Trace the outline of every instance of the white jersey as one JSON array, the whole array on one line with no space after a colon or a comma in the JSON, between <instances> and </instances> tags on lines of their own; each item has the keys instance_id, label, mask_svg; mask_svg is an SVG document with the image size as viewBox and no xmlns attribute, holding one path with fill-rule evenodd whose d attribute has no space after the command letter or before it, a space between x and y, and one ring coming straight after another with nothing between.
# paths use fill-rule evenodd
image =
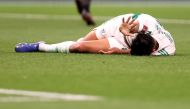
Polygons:
<instances>
[{"instance_id":1,"label":"white jersey","mask_svg":"<svg viewBox=\"0 0 190 109\"><path fill-rule=\"evenodd\" d=\"M141 31L150 32L152 37L158 42L159 46L159 47L156 51L151 54L153 55L174 55L175 53L175 49L176 51L174 41L170 33L166 30L164 28L155 18L149 15L145 14L139 14L137 18L137 19L139 22L139 32Z\"/></svg>"},{"instance_id":2,"label":"white jersey","mask_svg":"<svg viewBox=\"0 0 190 109\"><path fill-rule=\"evenodd\" d=\"M136 19L139 23L139 29L138 31L150 32L152 37L158 42L159 46L159 48L151 54L154 55L174 55L175 53L175 46L174 41L170 33L161 26L159 22L153 17L149 15L145 14L124 14L126 15L121 15L109 20L101 25L99 27L95 28L97 37L98 39L107 38L110 44L110 47L117 47L121 49L126 48L128 49L132 43L131 43L133 38L136 38L134 37L124 37L122 33L119 30L119 28L122 23L122 19L125 18L125 20L130 16L134 19ZM113 41L114 40L116 41Z\"/></svg>"},{"instance_id":3,"label":"white jersey","mask_svg":"<svg viewBox=\"0 0 190 109\"><path fill-rule=\"evenodd\" d=\"M131 16L133 16L133 14L127 14L125 15L121 15L111 19L107 21L101 25L99 27L95 28L97 38L100 39L104 38L108 38L109 44L110 42L110 47L113 48L111 47L116 47L122 49L126 49L130 48L130 44L131 46L130 42L132 41L132 37L129 37L127 40L128 40L126 44L126 40L123 34L119 31L119 28L122 23L122 20L124 16L126 19ZM114 40L116 41L113 41Z\"/></svg>"}]
</instances>

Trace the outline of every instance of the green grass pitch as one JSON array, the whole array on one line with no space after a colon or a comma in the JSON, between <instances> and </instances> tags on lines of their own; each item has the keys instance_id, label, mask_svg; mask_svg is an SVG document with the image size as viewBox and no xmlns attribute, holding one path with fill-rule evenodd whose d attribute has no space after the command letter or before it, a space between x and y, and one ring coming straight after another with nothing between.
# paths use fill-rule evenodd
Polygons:
<instances>
[{"instance_id":1,"label":"green grass pitch","mask_svg":"<svg viewBox=\"0 0 190 109\"><path fill-rule=\"evenodd\" d=\"M67 5L61 4L47 5L49 4L1 4L0 7L0 88L29 90L34 91L40 91L66 93L80 94L100 96L105 99L101 101L88 101L84 102L70 101L38 102L40 101L22 102L0 102L0 108L3 109L82 109L190 109L190 62L190 23L185 24L183 23L162 23L172 34L175 40L177 51L175 56L167 57L146 57L118 55L84 54L72 54L50 53L15 53L14 48L15 44L21 42L33 42L43 40L49 43L54 43L61 42L65 40L74 40L88 33L93 27L87 27L81 19L76 11L74 4ZM131 12L140 13L147 13L162 19L182 19L188 22L190 22L190 5L170 5L142 6L106 5L108 6L94 4L92 7L92 12L98 25L107 19L99 19L95 16L109 17ZM55 16L75 16L76 19L72 18L54 19L49 18L45 19L37 18L21 18L24 14ZM0 94L0 99L6 95Z\"/></svg>"}]
</instances>

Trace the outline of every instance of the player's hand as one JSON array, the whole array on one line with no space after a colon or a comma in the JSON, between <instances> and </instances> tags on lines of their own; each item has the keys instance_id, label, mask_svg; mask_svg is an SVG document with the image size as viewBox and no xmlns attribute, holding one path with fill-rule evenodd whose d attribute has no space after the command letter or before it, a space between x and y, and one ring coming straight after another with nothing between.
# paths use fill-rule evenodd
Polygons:
<instances>
[{"instance_id":1,"label":"player's hand","mask_svg":"<svg viewBox=\"0 0 190 109\"><path fill-rule=\"evenodd\" d=\"M110 48L106 51L102 50L99 51L99 53L104 54L118 54L120 50L119 48L113 47L115 48Z\"/></svg>"},{"instance_id":2,"label":"player's hand","mask_svg":"<svg viewBox=\"0 0 190 109\"><path fill-rule=\"evenodd\" d=\"M130 54L130 49L128 50L122 50L118 48L114 47L113 48L109 48L107 51L103 50L100 50L99 53L104 54Z\"/></svg>"},{"instance_id":3,"label":"player's hand","mask_svg":"<svg viewBox=\"0 0 190 109\"><path fill-rule=\"evenodd\" d=\"M134 28L135 28L135 26L137 26L138 23L135 22L135 19L133 19L131 20L131 17L128 17L127 21L125 22L125 19L124 18L122 19L122 24L120 26L119 30L120 30L120 31L124 36L134 36ZM131 21L130 20L131 20Z\"/></svg>"}]
</instances>

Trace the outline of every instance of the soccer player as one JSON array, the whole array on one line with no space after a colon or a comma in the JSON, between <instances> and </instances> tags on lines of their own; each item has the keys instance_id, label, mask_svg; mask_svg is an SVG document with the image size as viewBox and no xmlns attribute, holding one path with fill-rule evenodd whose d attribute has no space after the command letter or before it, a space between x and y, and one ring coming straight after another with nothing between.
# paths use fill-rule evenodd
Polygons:
<instances>
[{"instance_id":1,"label":"soccer player","mask_svg":"<svg viewBox=\"0 0 190 109\"><path fill-rule=\"evenodd\" d=\"M89 25L95 25L95 23L90 13L90 6L91 0L75 0L75 2L77 6L78 11L81 16L88 26Z\"/></svg>"},{"instance_id":2,"label":"soccer player","mask_svg":"<svg viewBox=\"0 0 190 109\"><path fill-rule=\"evenodd\" d=\"M111 19L107 21L101 25L97 27L88 33L85 37L81 38L77 41L66 41L61 43L53 44L47 44L43 42L31 43L20 43L16 45L15 50L17 52L34 52L38 51L45 52L50 52L73 53L92 53L115 54L120 54L143 55L174 55L175 53L175 46L174 41L170 33L153 17L147 14L124 14L126 15L121 15Z\"/></svg>"}]
</instances>

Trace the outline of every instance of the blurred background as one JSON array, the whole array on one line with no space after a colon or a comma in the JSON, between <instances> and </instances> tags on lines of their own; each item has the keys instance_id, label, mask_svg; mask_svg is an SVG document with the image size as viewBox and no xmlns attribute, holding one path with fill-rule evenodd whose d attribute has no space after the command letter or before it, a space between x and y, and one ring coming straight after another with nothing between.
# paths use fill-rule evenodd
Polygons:
<instances>
[{"instance_id":1,"label":"blurred background","mask_svg":"<svg viewBox=\"0 0 190 109\"><path fill-rule=\"evenodd\" d=\"M190 0L92 0L93 1L99 1L97 2L106 1L112 1L117 2L121 1L125 2L123 1L132 2L137 1L141 2L145 2L146 1L146 2L157 1L179 1L177 2L186 1L190 1ZM7 1L5 2L10 1L57 1L61 2L66 1L74 1L72 0L0 0L1 1Z\"/></svg>"}]
</instances>

